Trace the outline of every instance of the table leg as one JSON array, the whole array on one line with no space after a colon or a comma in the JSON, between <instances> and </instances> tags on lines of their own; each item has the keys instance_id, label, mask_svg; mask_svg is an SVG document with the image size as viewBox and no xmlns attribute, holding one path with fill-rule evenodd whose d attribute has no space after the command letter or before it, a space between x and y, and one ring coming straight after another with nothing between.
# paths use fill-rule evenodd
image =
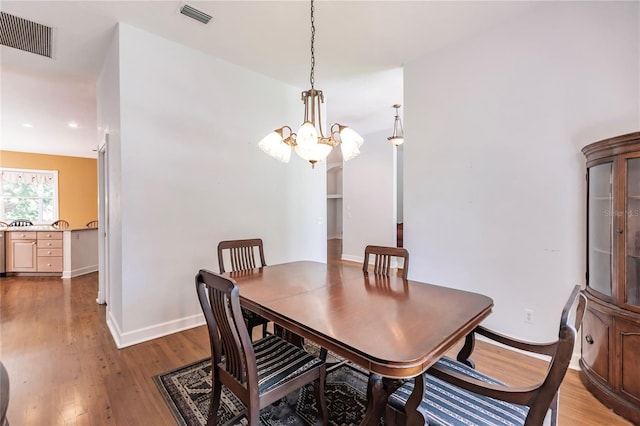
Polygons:
<instances>
[{"instance_id":1,"label":"table leg","mask_svg":"<svg viewBox=\"0 0 640 426\"><path fill-rule=\"evenodd\" d=\"M405 406L405 412L407 416L407 426L423 426L428 425L428 419L426 413L420 406L425 390L424 375L421 374L414 379L414 388Z\"/></svg>"},{"instance_id":2,"label":"table leg","mask_svg":"<svg viewBox=\"0 0 640 426\"><path fill-rule=\"evenodd\" d=\"M380 420L384 415L385 410L388 398L404 381L400 379L392 379L384 377L371 373L369 377L367 392L367 407L364 418L360 425L363 426L377 426L380 424Z\"/></svg>"},{"instance_id":3,"label":"table leg","mask_svg":"<svg viewBox=\"0 0 640 426\"><path fill-rule=\"evenodd\" d=\"M274 323L274 334L302 349L304 344L304 339L300 336Z\"/></svg>"},{"instance_id":4,"label":"table leg","mask_svg":"<svg viewBox=\"0 0 640 426\"><path fill-rule=\"evenodd\" d=\"M457 360L470 367L475 369L475 365L474 361L469 358L474 350L475 344L475 333L471 332L465 337L465 341L464 345L457 355Z\"/></svg>"}]
</instances>

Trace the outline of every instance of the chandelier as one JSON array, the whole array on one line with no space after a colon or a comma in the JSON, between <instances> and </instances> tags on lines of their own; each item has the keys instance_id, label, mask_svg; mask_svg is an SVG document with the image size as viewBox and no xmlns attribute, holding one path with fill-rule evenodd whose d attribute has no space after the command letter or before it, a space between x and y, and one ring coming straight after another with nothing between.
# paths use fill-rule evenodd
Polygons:
<instances>
[{"instance_id":1,"label":"chandelier","mask_svg":"<svg viewBox=\"0 0 640 426\"><path fill-rule=\"evenodd\" d=\"M267 154L285 163L289 163L292 148L300 157L309 162L314 169L316 163L325 159L336 145L340 144L344 161L348 161L360 154L359 149L363 143L363 138L356 132L347 126L337 123L332 124L329 128L329 133L326 137L323 130L323 122L321 114L321 106L324 102L323 90L316 90L314 84L315 54L314 47L315 37L314 0L311 0L311 64L310 79L311 89L302 92L301 99L304 104L304 117L303 124L295 134L288 125L275 130L263 138L259 143L259 147Z\"/></svg>"},{"instance_id":2,"label":"chandelier","mask_svg":"<svg viewBox=\"0 0 640 426\"><path fill-rule=\"evenodd\" d=\"M393 135L387 138L393 145L398 146L404 143L404 134L401 120L399 115L398 110L401 106L400 104L394 104L393 106L396 110L395 121L394 119Z\"/></svg>"}]
</instances>

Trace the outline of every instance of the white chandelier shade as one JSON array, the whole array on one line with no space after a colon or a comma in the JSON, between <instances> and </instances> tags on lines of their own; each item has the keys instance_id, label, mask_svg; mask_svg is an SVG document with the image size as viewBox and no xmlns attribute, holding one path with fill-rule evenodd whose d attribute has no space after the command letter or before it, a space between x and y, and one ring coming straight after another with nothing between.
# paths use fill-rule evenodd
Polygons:
<instances>
[{"instance_id":1,"label":"white chandelier shade","mask_svg":"<svg viewBox=\"0 0 640 426\"><path fill-rule=\"evenodd\" d=\"M270 133L259 142L259 146L264 152L282 162L287 163L289 162L291 155L291 146L284 142L282 135L282 129L278 129Z\"/></svg>"},{"instance_id":2,"label":"white chandelier shade","mask_svg":"<svg viewBox=\"0 0 640 426\"><path fill-rule=\"evenodd\" d=\"M360 154L359 148L363 145L364 139L356 132L348 127L343 127L340 132L341 140L341 151L343 156L344 162L354 158Z\"/></svg>"}]
</instances>

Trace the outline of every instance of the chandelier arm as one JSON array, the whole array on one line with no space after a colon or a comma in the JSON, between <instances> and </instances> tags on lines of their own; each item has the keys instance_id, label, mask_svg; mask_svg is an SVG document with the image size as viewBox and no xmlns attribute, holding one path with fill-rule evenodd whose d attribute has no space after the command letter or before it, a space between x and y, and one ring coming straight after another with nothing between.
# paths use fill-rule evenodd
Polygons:
<instances>
[{"instance_id":1,"label":"chandelier arm","mask_svg":"<svg viewBox=\"0 0 640 426\"><path fill-rule=\"evenodd\" d=\"M316 113L316 104L317 104L316 100L317 98L316 93L314 89L311 90L310 105L311 109L310 113L309 120L314 126L315 127L316 125L315 121Z\"/></svg>"},{"instance_id":2,"label":"chandelier arm","mask_svg":"<svg viewBox=\"0 0 640 426\"><path fill-rule=\"evenodd\" d=\"M302 98L304 105L304 112L303 123L307 121L311 121L307 118L309 118L309 99L308 92L303 90L302 94Z\"/></svg>"},{"instance_id":3,"label":"chandelier arm","mask_svg":"<svg viewBox=\"0 0 640 426\"><path fill-rule=\"evenodd\" d=\"M286 129L289 131L289 135L290 137L293 133L294 134L292 130L289 126L286 125L281 128L282 132L283 133L284 133L284 129ZM283 139L285 139L284 137L283 135Z\"/></svg>"},{"instance_id":4,"label":"chandelier arm","mask_svg":"<svg viewBox=\"0 0 640 426\"><path fill-rule=\"evenodd\" d=\"M322 110L321 105L323 101L323 96L321 91L318 91L320 92L315 94L317 95L318 121L319 121L318 126L320 137L324 138L323 124L322 115Z\"/></svg>"}]
</instances>

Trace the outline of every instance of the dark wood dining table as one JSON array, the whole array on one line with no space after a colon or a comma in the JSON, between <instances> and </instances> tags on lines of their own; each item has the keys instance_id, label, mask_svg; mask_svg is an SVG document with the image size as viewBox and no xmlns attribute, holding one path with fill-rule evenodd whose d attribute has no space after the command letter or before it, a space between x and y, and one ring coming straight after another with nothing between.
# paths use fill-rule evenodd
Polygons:
<instances>
[{"instance_id":1,"label":"dark wood dining table","mask_svg":"<svg viewBox=\"0 0 640 426\"><path fill-rule=\"evenodd\" d=\"M395 276L387 277L364 272L359 266L342 263L327 264L309 261L299 261L226 274L238 283L241 305L265 317L286 329L372 372L367 391L368 405L362 425L378 425L385 408L388 396L406 379L421 375L447 351L489 315L493 306L493 300L481 294L403 279ZM424 413L407 413L410 424L425 424Z\"/></svg>"}]
</instances>

